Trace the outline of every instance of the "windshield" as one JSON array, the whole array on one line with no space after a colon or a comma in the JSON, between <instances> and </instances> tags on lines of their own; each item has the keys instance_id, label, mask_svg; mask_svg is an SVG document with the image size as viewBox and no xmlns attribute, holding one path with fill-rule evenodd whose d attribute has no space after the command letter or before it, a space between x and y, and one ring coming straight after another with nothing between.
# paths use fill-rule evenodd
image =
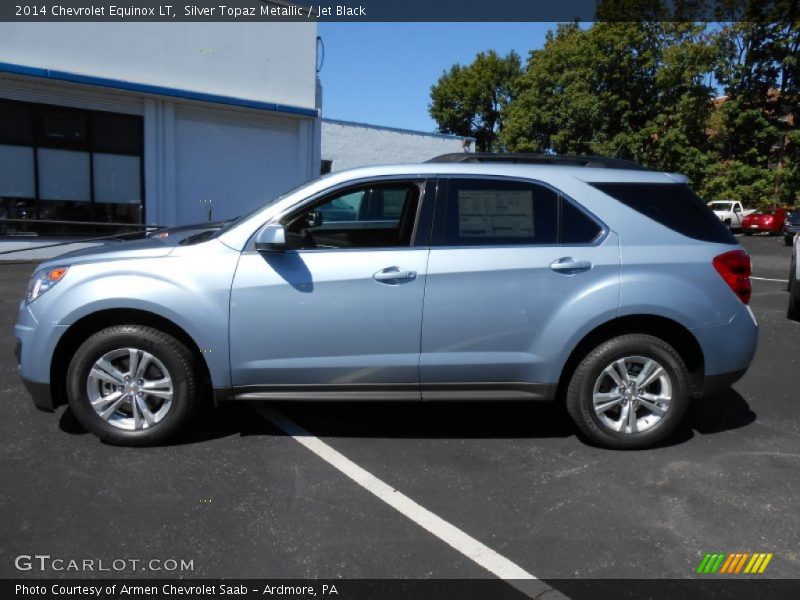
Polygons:
<instances>
[{"instance_id":1,"label":"windshield","mask_svg":"<svg viewBox=\"0 0 800 600\"><path fill-rule=\"evenodd\" d=\"M800 210L797 211L791 214L789 218L790 222L794 225L800 225Z\"/></svg>"},{"instance_id":2,"label":"windshield","mask_svg":"<svg viewBox=\"0 0 800 600\"><path fill-rule=\"evenodd\" d=\"M715 201L708 204L713 210L726 211L730 211L732 208L732 202L723 202Z\"/></svg>"},{"instance_id":3,"label":"windshield","mask_svg":"<svg viewBox=\"0 0 800 600\"><path fill-rule=\"evenodd\" d=\"M259 205L253 210L226 222L216 233L216 236L230 229L243 222L258 212L290 195L295 193L319 181L320 178L316 178L302 184L267 202Z\"/></svg>"}]
</instances>

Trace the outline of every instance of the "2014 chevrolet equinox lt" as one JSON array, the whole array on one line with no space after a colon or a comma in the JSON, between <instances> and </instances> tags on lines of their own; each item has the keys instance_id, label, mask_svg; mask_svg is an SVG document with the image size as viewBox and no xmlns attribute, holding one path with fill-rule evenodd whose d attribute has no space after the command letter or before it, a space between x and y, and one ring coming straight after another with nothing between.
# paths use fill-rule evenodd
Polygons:
<instances>
[{"instance_id":1,"label":"2014 chevrolet equinox lt","mask_svg":"<svg viewBox=\"0 0 800 600\"><path fill-rule=\"evenodd\" d=\"M750 309L750 260L728 230L687 186L685 177L621 166L619 161L478 156L419 164L362 168L322 177L219 229L181 236L169 234L68 254L41 265L34 274L16 324L21 375L37 406L50 411L66 398L79 422L106 442L130 445L158 444L176 436L211 390L215 400L562 400L583 436L595 444L616 448L642 448L659 442L678 425L691 398L727 387L745 374L757 346L757 325Z\"/></svg>"}]
</instances>

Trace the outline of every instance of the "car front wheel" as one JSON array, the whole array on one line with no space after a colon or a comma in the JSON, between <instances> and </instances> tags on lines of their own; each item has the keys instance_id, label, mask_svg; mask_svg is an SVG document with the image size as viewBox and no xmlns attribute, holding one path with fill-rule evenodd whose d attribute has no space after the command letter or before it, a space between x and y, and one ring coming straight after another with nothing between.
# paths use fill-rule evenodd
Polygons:
<instances>
[{"instance_id":1,"label":"car front wheel","mask_svg":"<svg viewBox=\"0 0 800 600\"><path fill-rule=\"evenodd\" d=\"M688 405L690 394L689 372L679 354L668 344L659 338L642 334L631 334L617 337L603 343L584 358L575 371L568 387L566 400L568 412L582 433L592 442L604 447L618 449L635 449L653 446L669 435L680 421Z\"/></svg>"},{"instance_id":2,"label":"car front wheel","mask_svg":"<svg viewBox=\"0 0 800 600\"><path fill-rule=\"evenodd\" d=\"M154 328L137 325L121 325L107 328L95 333L80 346L69 365L67 376L67 388L70 407L81 424L105 442L119 445L140 446L160 444L172 439L188 424L198 405L193 355L182 343L171 336Z\"/></svg>"}]
</instances>

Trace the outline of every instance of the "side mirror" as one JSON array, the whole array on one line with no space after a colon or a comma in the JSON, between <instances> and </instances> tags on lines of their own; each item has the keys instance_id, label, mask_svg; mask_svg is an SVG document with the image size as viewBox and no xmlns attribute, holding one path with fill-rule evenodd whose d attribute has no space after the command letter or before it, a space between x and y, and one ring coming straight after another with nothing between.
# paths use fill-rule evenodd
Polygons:
<instances>
[{"instance_id":1,"label":"side mirror","mask_svg":"<svg viewBox=\"0 0 800 600\"><path fill-rule=\"evenodd\" d=\"M279 223L270 223L259 232L256 237L255 246L256 251L261 252L281 252L287 250L285 231L284 227Z\"/></svg>"}]
</instances>

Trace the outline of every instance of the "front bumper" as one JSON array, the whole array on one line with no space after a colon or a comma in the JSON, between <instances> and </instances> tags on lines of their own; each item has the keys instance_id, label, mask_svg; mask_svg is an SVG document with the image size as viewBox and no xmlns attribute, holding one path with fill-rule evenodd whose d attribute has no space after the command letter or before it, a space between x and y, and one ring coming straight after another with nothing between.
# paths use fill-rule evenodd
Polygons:
<instances>
[{"instance_id":1,"label":"front bumper","mask_svg":"<svg viewBox=\"0 0 800 600\"><path fill-rule=\"evenodd\" d=\"M18 317L14 330L16 341L16 347L15 352L19 367L19 374L27 390L32 397L35 405L42 410L53 411L55 406L50 384L50 375L51 361L57 344L67 327L50 322L38 320L31 311L29 306L23 301L20 305Z\"/></svg>"}]
</instances>

